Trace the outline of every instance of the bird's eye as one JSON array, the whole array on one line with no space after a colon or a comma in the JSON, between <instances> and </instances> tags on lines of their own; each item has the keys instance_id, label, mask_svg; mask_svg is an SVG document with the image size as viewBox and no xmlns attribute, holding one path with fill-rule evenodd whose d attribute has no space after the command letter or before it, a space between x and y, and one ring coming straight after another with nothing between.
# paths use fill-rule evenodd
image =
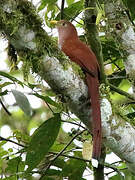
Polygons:
<instances>
[{"instance_id":1,"label":"bird's eye","mask_svg":"<svg viewBox=\"0 0 135 180\"><path fill-rule=\"evenodd\" d=\"M66 26L66 23L64 22L63 21L62 26Z\"/></svg>"}]
</instances>

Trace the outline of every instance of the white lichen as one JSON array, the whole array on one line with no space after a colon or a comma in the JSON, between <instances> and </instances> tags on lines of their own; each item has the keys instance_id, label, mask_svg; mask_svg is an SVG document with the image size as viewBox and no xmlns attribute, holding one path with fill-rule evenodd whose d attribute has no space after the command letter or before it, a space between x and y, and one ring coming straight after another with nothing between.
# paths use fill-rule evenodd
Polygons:
<instances>
[{"instance_id":1,"label":"white lichen","mask_svg":"<svg viewBox=\"0 0 135 180\"><path fill-rule=\"evenodd\" d=\"M21 48L23 47L24 49L24 47L29 49L32 50L36 50L36 46L37 48L35 41L34 43L35 36L35 32L32 30L26 28L26 26L22 26L18 29L18 33L17 33L19 37L18 39L20 39L14 43L17 43L20 49Z\"/></svg>"},{"instance_id":2,"label":"white lichen","mask_svg":"<svg viewBox=\"0 0 135 180\"><path fill-rule=\"evenodd\" d=\"M131 26L128 28L127 29L123 34L122 37L123 43L126 47L127 52L130 54L134 54L135 52L135 34L134 30Z\"/></svg>"},{"instance_id":3,"label":"white lichen","mask_svg":"<svg viewBox=\"0 0 135 180\"><path fill-rule=\"evenodd\" d=\"M112 115L112 110L110 102L109 103L108 99L104 98L101 100L101 114L102 124L102 128L103 136L106 137L104 136L109 136L111 132L110 119Z\"/></svg>"},{"instance_id":4,"label":"white lichen","mask_svg":"<svg viewBox=\"0 0 135 180\"><path fill-rule=\"evenodd\" d=\"M60 87L66 91L70 96L73 101L73 102L77 102L82 95L86 97L88 96L88 94L87 87L83 81L80 81L80 78L74 74L73 69L69 65L65 71L64 67L62 70L62 66L56 58L51 58L47 56L45 56L44 61L45 66L45 70L49 70L48 73L50 73L50 76L52 79L55 78L55 80L59 82L59 87ZM47 67L46 65L47 62ZM49 69L48 68L49 65ZM77 83L74 83L75 82Z\"/></svg>"},{"instance_id":5,"label":"white lichen","mask_svg":"<svg viewBox=\"0 0 135 180\"><path fill-rule=\"evenodd\" d=\"M16 5L13 0L12 2L8 2L8 3L3 5L3 11L5 11L7 13L13 13L11 12L15 9Z\"/></svg>"},{"instance_id":6,"label":"white lichen","mask_svg":"<svg viewBox=\"0 0 135 180\"><path fill-rule=\"evenodd\" d=\"M128 56L126 61L125 62L125 66L126 72L127 74L131 74L131 73L135 72L135 51L134 54L132 54Z\"/></svg>"},{"instance_id":7,"label":"white lichen","mask_svg":"<svg viewBox=\"0 0 135 180\"><path fill-rule=\"evenodd\" d=\"M135 41L135 33L132 27L130 26L123 34L122 36L123 40L128 41Z\"/></svg>"},{"instance_id":8,"label":"white lichen","mask_svg":"<svg viewBox=\"0 0 135 180\"><path fill-rule=\"evenodd\" d=\"M28 29L24 29L24 31L21 32L24 34L24 37L23 38L25 42L29 42L29 41L32 41L35 38L35 34L34 31ZM26 31L25 31L26 30Z\"/></svg>"}]
</instances>

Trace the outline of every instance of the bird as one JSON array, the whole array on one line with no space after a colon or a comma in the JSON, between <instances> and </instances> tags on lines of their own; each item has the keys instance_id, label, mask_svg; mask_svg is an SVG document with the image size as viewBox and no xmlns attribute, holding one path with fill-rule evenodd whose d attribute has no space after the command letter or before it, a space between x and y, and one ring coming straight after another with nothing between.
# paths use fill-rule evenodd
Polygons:
<instances>
[{"instance_id":1,"label":"bird","mask_svg":"<svg viewBox=\"0 0 135 180\"><path fill-rule=\"evenodd\" d=\"M62 51L68 56L70 60L76 63L81 67L85 74L86 79L86 83L88 87L88 94L90 99L92 110L92 128L93 142L92 159L96 161L97 165L93 165L98 167L98 163L100 159L101 151L102 138L101 121L100 99L99 89L100 69L97 59L94 53L91 49L90 47L80 40L75 27L71 22L64 20L57 21L55 20L51 22L56 25L56 27L58 31L58 45L61 50Z\"/></svg>"}]
</instances>

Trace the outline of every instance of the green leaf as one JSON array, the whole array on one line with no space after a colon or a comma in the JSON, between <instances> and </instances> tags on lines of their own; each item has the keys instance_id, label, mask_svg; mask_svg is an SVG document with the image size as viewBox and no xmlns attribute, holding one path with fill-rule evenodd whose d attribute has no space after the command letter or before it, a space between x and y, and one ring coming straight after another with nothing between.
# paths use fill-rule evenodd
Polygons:
<instances>
[{"instance_id":1,"label":"green leaf","mask_svg":"<svg viewBox=\"0 0 135 180\"><path fill-rule=\"evenodd\" d=\"M29 102L27 98L22 92L15 90L11 90L15 98L16 102L20 108L21 108L24 113L30 116L32 113L32 109Z\"/></svg>"},{"instance_id":2,"label":"green leaf","mask_svg":"<svg viewBox=\"0 0 135 180\"><path fill-rule=\"evenodd\" d=\"M124 176L118 174L114 176L110 178L108 179L110 180L124 180L125 179Z\"/></svg>"},{"instance_id":3,"label":"green leaf","mask_svg":"<svg viewBox=\"0 0 135 180\"><path fill-rule=\"evenodd\" d=\"M46 172L46 175L51 176L60 176L61 172L60 170L50 169ZM43 179L42 178L42 180L43 180Z\"/></svg>"},{"instance_id":4,"label":"green leaf","mask_svg":"<svg viewBox=\"0 0 135 180\"><path fill-rule=\"evenodd\" d=\"M130 82L125 79L123 79L120 84L118 88L120 88L122 90L127 92L131 86L131 84L129 83ZM122 102L122 99L123 101L126 97L121 95L116 92L112 94L111 95L111 99L115 101L113 102L118 102L116 103L120 102L118 103Z\"/></svg>"},{"instance_id":5,"label":"green leaf","mask_svg":"<svg viewBox=\"0 0 135 180\"><path fill-rule=\"evenodd\" d=\"M60 126L60 116L59 114L55 114L54 117L51 118L46 121L37 129L36 130L33 135L28 148L27 150L26 163L28 166L27 172L29 172L33 169L40 163L48 152L51 147L55 141L59 132Z\"/></svg>"},{"instance_id":6,"label":"green leaf","mask_svg":"<svg viewBox=\"0 0 135 180\"><path fill-rule=\"evenodd\" d=\"M30 87L33 91L33 89L38 87L40 85L38 84L34 84L28 83L29 89Z\"/></svg>"},{"instance_id":7,"label":"green leaf","mask_svg":"<svg viewBox=\"0 0 135 180\"><path fill-rule=\"evenodd\" d=\"M3 141L5 140L1 141L0 142L0 147L7 143L7 141ZM0 139L1 139L1 138L0 137Z\"/></svg>"},{"instance_id":8,"label":"green leaf","mask_svg":"<svg viewBox=\"0 0 135 180\"><path fill-rule=\"evenodd\" d=\"M9 79L12 80L12 81L17 83L21 85L22 87L23 85L23 83L14 77L5 72L1 71L0 70L0 75Z\"/></svg>"},{"instance_id":9,"label":"green leaf","mask_svg":"<svg viewBox=\"0 0 135 180\"><path fill-rule=\"evenodd\" d=\"M41 5L39 6L38 11L40 11L44 9L46 5L46 3L42 1Z\"/></svg>"},{"instance_id":10,"label":"green leaf","mask_svg":"<svg viewBox=\"0 0 135 180\"><path fill-rule=\"evenodd\" d=\"M5 82L2 84L0 84L0 89L2 89L2 88L11 84L14 84L10 82Z\"/></svg>"},{"instance_id":11,"label":"green leaf","mask_svg":"<svg viewBox=\"0 0 135 180\"><path fill-rule=\"evenodd\" d=\"M83 173L86 167L86 163L84 161L75 159L70 159L65 163L67 164L63 167L63 171L62 172L64 176L68 176L68 179L79 180L77 179L81 180L83 175ZM77 152L80 153L82 152Z\"/></svg>"},{"instance_id":12,"label":"green leaf","mask_svg":"<svg viewBox=\"0 0 135 180\"><path fill-rule=\"evenodd\" d=\"M62 169L66 163L64 159L64 157L60 157L58 158L51 164L57 167Z\"/></svg>"},{"instance_id":13,"label":"green leaf","mask_svg":"<svg viewBox=\"0 0 135 180\"><path fill-rule=\"evenodd\" d=\"M54 101L48 96L43 96L37 93L32 94L39 98L43 100L47 103L55 107L60 108L60 105Z\"/></svg>"},{"instance_id":14,"label":"green leaf","mask_svg":"<svg viewBox=\"0 0 135 180\"><path fill-rule=\"evenodd\" d=\"M12 175L3 179L4 180L13 180L17 179L17 176L16 175Z\"/></svg>"},{"instance_id":15,"label":"green leaf","mask_svg":"<svg viewBox=\"0 0 135 180\"><path fill-rule=\"evenodd\" d=\"M83 1L82 0L77 2L76 2L70 5L66 8L64 10L63 19L69 20L74 18L82 11L83 7ZM56 18L56 20L60 20L60 13L59 13Z\"/></svg>"},{"instance_id":16,"label":"green leaf","mask_svg":"<svg viewBox=\"0 0 135 180\"><path fill-rule=\"evenodd\" d=\"M57 12L59 11L57 5L56 7L55 3L51 4L48 4L47 9L45 13L45 21L47 26L51 28L52 26L52 24L50 24L50 21L55 19Z\"/></svg>"},{"instance_id":17,"label":"green leaf","mask_svg":"<svg viewBox=\"0 0 135 180\"><path fill-rule=\"evenodd\" d=\"M134 174L133 174L127 169L123 170L125 171L121 171L123 172L125 176L125 180L135 180L135 178ZM124 178L123 177L123 179L124 179Z\"/></svg>"},{"instance_id":18,"label":"green leaf","mask_svg":"<svg viewBox=\"0 0 135 180\"><path fill-rule=\"evenodd\" d=\"M12 173L21 172L24 170L25 164L22 160L22 158L21 157L18 157L8 160L8 167L6 168L6 172L10 173L8 172Z\"/></svg>"},{"instance_id":19,"label":"green leaf","mask_svg":"<svg viewBox=\"0 0 135 180\"><path fill-rule=\"evenodd\" d=\"M2 92L0 92L0 96L3 96L7 94L9 92L6 90Z\"/></svg>"},{"instance_id":20,"label":"green leaf","mask_svg":"<svg viewBox=\"0 0 135 180\"><path fill-rule=\"evenodd\" d=\"M66 0L66 1L68 5L68 6L72 4L74 1L75 0Z\"/></svg>"},{"instance_id":21,"label":"green leaf","mask_svg":"<svg viewBox=\"0 0 135 180\"><path fill-rule=\"evenodd\" d=\"M47 4L54 4L58 1L56 0L42 0L41 3L41 4L38 9L38 11L42 11L40 10L44 9Z\"/></svg>"},{"instance_id":22,"label":"green leaf","mask_svg":"<svg viewBox=\"0 0 135 180\"><path fill-rule=\"evenodd\" d=\"M8 152L1 148L0 151L0 157L2 157L8 154Z\"/></svg>"}]
</instances>

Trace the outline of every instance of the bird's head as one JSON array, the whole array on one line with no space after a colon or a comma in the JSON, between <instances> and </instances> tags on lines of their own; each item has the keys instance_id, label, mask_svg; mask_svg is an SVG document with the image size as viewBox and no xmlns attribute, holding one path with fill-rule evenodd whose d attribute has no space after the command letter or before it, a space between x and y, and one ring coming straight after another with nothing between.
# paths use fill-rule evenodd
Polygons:
<instances>
[{"instance_id":1,"label":"bird's head","mask_svg":"<svg viewBox=\"0 0 135 180\"><path fill-rule=\"evenodd\" d=\"M56 21L55 20L50 22L53 24L55 24L58 31L59 37L59 39L63 39L64 40L70 38L78 38L76 29L72 23L68 21L64 20Z\"/></svg>"}]
</instances>

